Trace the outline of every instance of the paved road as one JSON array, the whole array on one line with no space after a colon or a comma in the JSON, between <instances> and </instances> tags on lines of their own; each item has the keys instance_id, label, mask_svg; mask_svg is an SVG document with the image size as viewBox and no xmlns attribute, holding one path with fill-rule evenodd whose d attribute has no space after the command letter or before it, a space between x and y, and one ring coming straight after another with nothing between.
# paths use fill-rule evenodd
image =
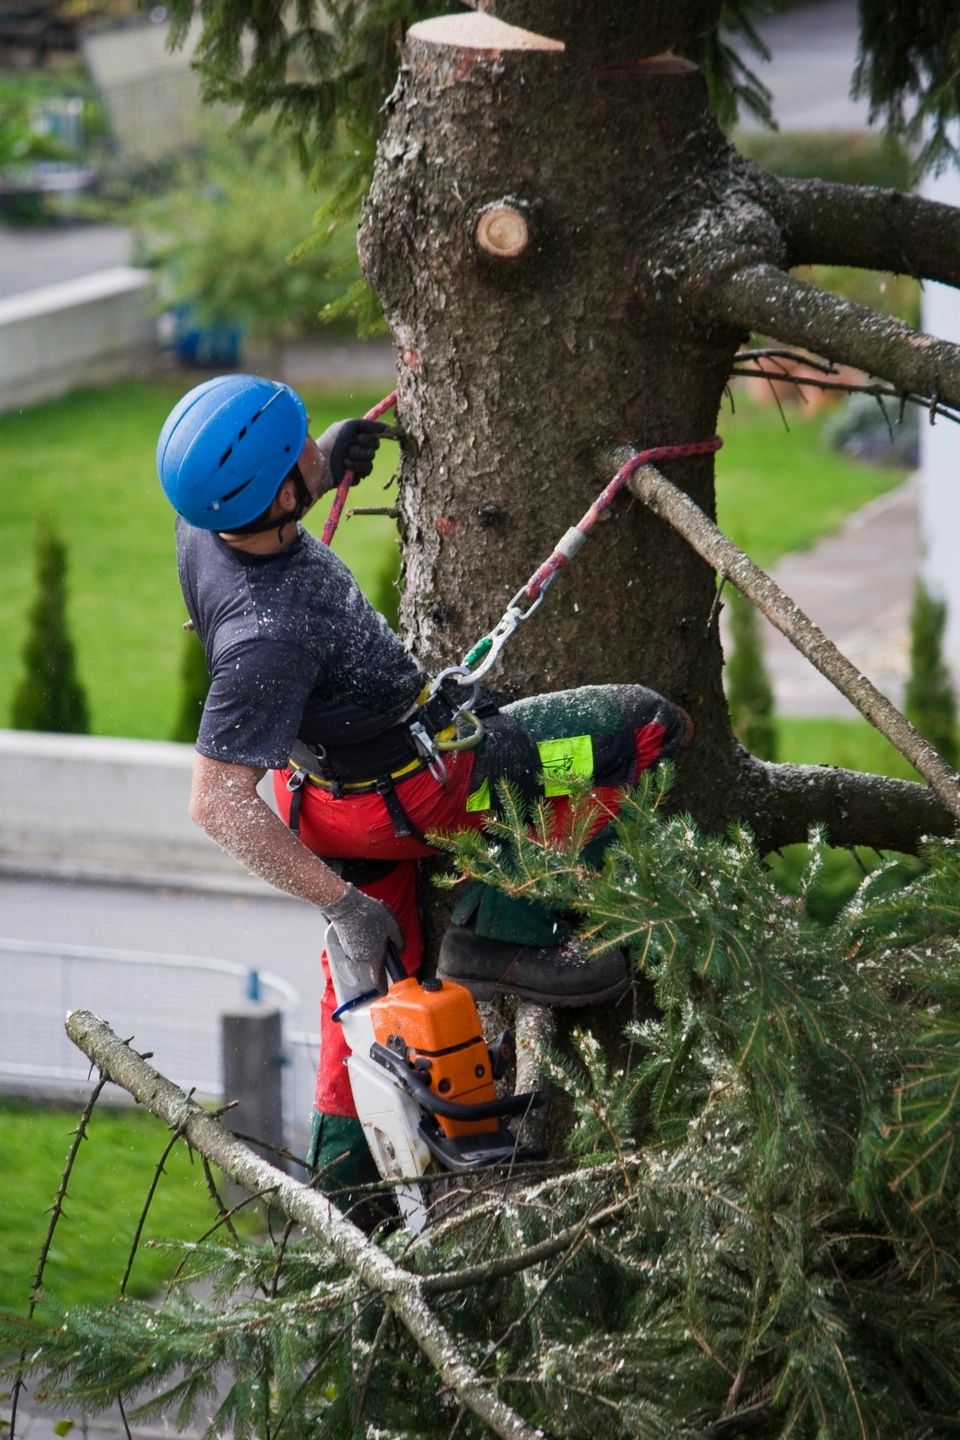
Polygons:
<instances>
[{"instance_id":1,"label":"paved road","mask_svg":"<svg viewBox=\"0 0 960 1440\"><path fill-rule=\"evenodd\" d=\"M47 229L10 230L0 227L0 298L6 298L52 284L81 278L100 270L132 263L132 238L129 229L116 225L69 224Z\"/></svg>"},{"instance_id":2,"label":"paved road","mask_svg":"<svg viewBox=\"0 0 960 1440\"><path fill-rule=\"evenodd\" d=\"M275 899L150 887L0 876L0 940L39 940L120 950L178 954L226 960L277 974L296 989L303 999L302 1028L315 1028L321 915L314 906L279 896Z\"/></svg>"}]
</instances>

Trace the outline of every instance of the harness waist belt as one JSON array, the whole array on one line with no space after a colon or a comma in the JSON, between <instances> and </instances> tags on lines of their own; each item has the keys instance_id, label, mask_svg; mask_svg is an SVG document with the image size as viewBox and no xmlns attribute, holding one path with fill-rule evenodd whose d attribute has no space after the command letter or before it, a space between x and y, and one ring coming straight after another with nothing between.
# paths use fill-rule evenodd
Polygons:
<instances>
[{"instance_id":1,"label":"harness waist belt","mask_svg":"<svg viewBox=\"0 0 960 1440\"><path fill-rule=\"evenodd\" d=\"M375 788L377 781L384 777L412 774L423 768L430 761L417 746L409 728L412 723L419 722L431 738L441 733L449 726L453 712L443 696L435 696L404 721L360 744L341 746L326 746L298 740L291 752L291 763L304 771L309 779L333 787L342 786Z\"/></svg>"}]
</instances>

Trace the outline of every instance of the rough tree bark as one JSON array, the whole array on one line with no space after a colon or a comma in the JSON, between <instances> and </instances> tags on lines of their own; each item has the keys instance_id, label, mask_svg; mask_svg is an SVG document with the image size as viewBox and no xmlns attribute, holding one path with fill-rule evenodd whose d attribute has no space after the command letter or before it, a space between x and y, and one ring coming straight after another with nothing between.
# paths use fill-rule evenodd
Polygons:
<instances>
[{"instance_id":1,"label":"rough tree bark","mask_svg":"<svg viewBox=\"0 0 960 1440\"><path fill-rule=\"evenodd\" d=\"M636 5L635 0L572 6L557 0L480 0L477 13L420 22L409 31L360 236L361 259L385 309L396 348L402 421L410 439L401 470L400 515L405 557L403 630L423 662L434 669L459 661L609 476L615 450L710 437L737 348L753 329L859 365L904 390L960 401L960 349L802 286L788 274L790 264L840 258L960 282L957 247L924 236L942 218L921 201L848 187L782 182L736 154L711 116L700 71L671 52L716 23L718 0ZM698 740L682 768L680 799L710 829L743 818L772 846L804 839L812 822L827 818L833 842L913 846L924 833L949 831L953 819L925 787L832 771L826 784L788 767L759 767L731 736L724 699L714 570L645 505L623 498L541 612L514 640L495 679L519 694L609 680L648 682L691 710ZM715 516L712 458L672 462L666 473L709 517Z\"/></svg>"}]
</instances>

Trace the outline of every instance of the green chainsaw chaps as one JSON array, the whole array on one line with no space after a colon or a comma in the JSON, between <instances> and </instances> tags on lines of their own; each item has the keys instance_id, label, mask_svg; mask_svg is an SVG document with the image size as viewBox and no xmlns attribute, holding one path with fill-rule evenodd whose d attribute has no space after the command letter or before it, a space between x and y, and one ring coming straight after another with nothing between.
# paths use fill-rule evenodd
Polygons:
<instances>
[{"instance_id":1,"label":"green chainsaw chaps","mask_svg":"<svg viewBox=\"0 0 960 1440\"><path fill-rule=\"evenodd\" d=\"M542 762L545 796L569 794L569 780L580 782L594 778L593 736L624 729L625 717L616 686L593 686L524 698L502 708L536 742ZM467 884L450 918L454 925L471 925L478 936L532 948L550 948L565 944L573 934L567 919L540 903L513 898L478 881ZM583 851L587 863L598 866L613 834L613 825L606 826ZM468 810L490 809L493 804L488 780L468 799Z\"/></svg>"}]
</instances>

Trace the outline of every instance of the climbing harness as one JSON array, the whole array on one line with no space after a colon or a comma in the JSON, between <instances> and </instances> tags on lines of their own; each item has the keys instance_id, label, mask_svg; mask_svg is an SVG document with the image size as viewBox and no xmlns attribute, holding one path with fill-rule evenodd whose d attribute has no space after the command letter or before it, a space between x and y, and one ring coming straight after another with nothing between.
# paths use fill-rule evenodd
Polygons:
<instances>
[{"instance_id":1,"label":"climbing harness","mask_svg":"<svg viewBox=\"0 0 960 1440\"><path fill-rule=\"evenodd\" d=\"M496 626L473 645L459 664L444 668L430 684L427 703L443 696L450 706L449 730L430 734L416 720L406 728L419 754L439 783L445 783L447 772L442 753L471 749L480 743L485 733L483 722L476 713L480 691L479 681L494 667L511 636L539 609L551 584L582 547L600 517L638 469L647 464L712 453L722 448L723 440L717 435L707 440L650 447L634 454L624 463L576 524L567 530L547 558L513 596ZM353 476L348 473L339 487L322 535L324 544L332 541ZM374 420L396 404L397 391L393 391L363 417ZM459 704L444 696L443 685L450 680L469 692Z\"/></svg>"}]
</instances>

